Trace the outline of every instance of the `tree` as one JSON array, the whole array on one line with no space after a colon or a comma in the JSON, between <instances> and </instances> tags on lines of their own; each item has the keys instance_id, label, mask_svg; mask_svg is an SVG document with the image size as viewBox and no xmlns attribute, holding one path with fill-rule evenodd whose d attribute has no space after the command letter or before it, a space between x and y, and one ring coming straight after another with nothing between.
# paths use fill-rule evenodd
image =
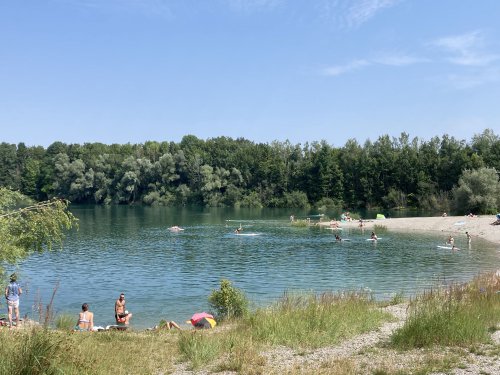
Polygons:
<instances>
[{"instance_id":1,"label":"tree","mask_svg":"<svg viewBox=\"0 0 500 375\"><path fill-rule=\"evenodd\" d=\"M77 224L77 220L68 210L69 201L55 198L45 202L34 203L27 197L18 192L6 188L0 187L0 239L0 274L3 270L2 265L6 263L14 263L35 251L51 250L54 244L61 245L65 232Z\"/></svg>"},{"instance_id":2,"label":"tree","mask_svg":"<svg viewBox=\"0 0 500 375\"><path fill-rule=\"evenodd\" d=\"M458 187L453 188L454 206L455 210L460 213L465 213L472 212L476 214L488 214L495 213L499 204L498 199L500 192L500 184L497 172L494 168L488 168L484 167L476 170L464 170L459 180Z\"/></svg>"}]
</instances>

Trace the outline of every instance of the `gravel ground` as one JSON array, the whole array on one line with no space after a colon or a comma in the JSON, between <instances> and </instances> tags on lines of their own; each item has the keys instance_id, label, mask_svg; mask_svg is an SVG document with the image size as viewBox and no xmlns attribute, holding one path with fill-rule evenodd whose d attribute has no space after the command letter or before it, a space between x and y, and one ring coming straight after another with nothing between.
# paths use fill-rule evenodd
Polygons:
<instances>
[{"instance_id":1,"label":"gravel ground","mask_svg":"<svg viewBox=\"0 0 500 375\"><path fill-rule=\"evenodd\" d=\"M471 374L495 375L500 374L500 331L496 331L492 336L493 344L483 346L472 353L464 349L446 348L436 350L415 350L400 352L387 348L384 344L395 330L403 324L406 318L407 304L388 306L385 310L394 315L397 321L385 323L377 330L356 336L337 345L309 351L298 351L285 347L275 347L261 354L265 360L265 364L260 368L256 368L246 372L253 374L371 374L377 372L383 374L410 374L421 368L430 369L423 372L435 375L445 374L438 372L432 372L432 363L438 367L454 358L453 369L445 373L454 375ZM177 365L173 374L178 375L204 375L213 374L209 369L195 372L189 370L189 364L183 363ZM226 375L237 374L234 372L217 372L217 374Z\"/></svg>"}]
</instances>

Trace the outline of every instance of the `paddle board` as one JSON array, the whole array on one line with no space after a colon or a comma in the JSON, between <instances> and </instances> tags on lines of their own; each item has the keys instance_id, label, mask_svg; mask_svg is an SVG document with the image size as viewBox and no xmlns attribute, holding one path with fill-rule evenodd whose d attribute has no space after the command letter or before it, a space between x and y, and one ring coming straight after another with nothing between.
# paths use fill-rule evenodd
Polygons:
<instances>
[{"instance_id":1,"label":"paddle board","mask_svg":"<svg viewBox=\"0 0 500 375\"><path fill-rule=\"evenodd\" d=\"M235 235L240 236L257 236L261 234L259 233L234 233Z\"/></svg>"},{"instance_id":2,"label":"paddle board","mask_svg":"<svg viewBox=\"0 0 500 375\"><path fill-rule=\"evenodd\" d=\"M445 246L437 245L437 248L451 250L458 250L460 249L456 247L454 248L450 246Z\"/></svg>"},{"instance_id":3,"label":"paddle board","mask_svg":"<svg viewBox=\"0 0 500 375\"><path fill-rule=\"evenodd\" d=\"M376 241L381 239L383 238L379 237L377 239L373 239L371 238L365 240L367 241Z\"/></svg>"},{"instance_id":4,"label":"paddle board","mask_svg":"<svg viewBox=\"0 0 500 375\"><path fill-rule=\"evenodd\" d=\"M326 227L326 229L335 230L343 230L343 228L337 227Z\"/></svg>"}]
</instances>

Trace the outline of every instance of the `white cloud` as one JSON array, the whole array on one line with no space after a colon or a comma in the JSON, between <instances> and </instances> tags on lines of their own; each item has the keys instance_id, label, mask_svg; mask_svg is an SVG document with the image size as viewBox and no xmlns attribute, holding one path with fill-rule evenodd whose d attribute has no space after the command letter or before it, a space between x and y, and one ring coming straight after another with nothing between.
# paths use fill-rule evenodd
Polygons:
<instances>
[{"instance_id":1,"label":"white cloud","mask_svg":"<svg viewBox=\"0 0 500 375\"><path fill-rule=\"evenodd\" d=\"M255 11L266 10L274 9L274 8L282 3L282 0L225 0L230 7L231 8L237 11L244 12L248 12L250 13Z\"/></svg>"},{"instance_id":2,"label":"white cloud","mask_svg":"<svg viewBox=\"0 0 500 375\"><path fill-rule=\"evenodd\" d=\"M484 35L482 31L478 30L464 34L439 38L430 44L441 48L452 55L446 59L453 64L468 66L486 66L499 59L500 55L485 53L482 51L484 47Z\"/></svg>"},{"instance_id":3,"label":"white cloud","mask_svg":"<svg viewBox=\"0 0 500 375\"><path fill-rule=\"evenodd\" d=\"M449 84L453 87L457 89L468 89L480 86L491 83L495 83L500 81L500 68L489 68L465 74L451 74L446 77Z\"/></svg>"},{"instance_id":4,"label":"white cloud","mask_svg":"<svg viewBox=\"0 0 500 375\"><path fill-rule=\"evenodd\" d=\"M391 55L387 55L376 58L373 62L383 65L394 66L398 67L399 66L405 66L429 62L430 60L426 58L422 58L408 55L396 54Z\"/></svg>"},{"instance_id":5,"label":"white cloud","mask_svg":"<svg viewBox=\"0 0 500 375\"><path fill-rule=\"evenodd\" d=\"M349 26L355 27L359 26L367 21L373 17L384 8L389 8L397 4L401 0L359 0L350 2L352 3L347 12L346 17L347 22Z\"/></svg>"},{"instance_id":6,"label":"white cloud","mask_svg":"<svg viewBox=\"0 0 500 375\"><path fill-rule=\"evenodd\" d=\"M355 60L345 65L332 66L324 69L322 70L322 74L329 76L337 76L350 72L354 70L357 70L370 65L372 64L369 61L365 60Z\"/></svg>"},{"instance_id":7,"label":"white cloud","mask_svg":"<svg viewBox=\"0 0 500 375\"><path fill-rule=\"evenodd\" d=\"M334 22L336 24L341 27L354 28L358 27L372 18L382 10L388 8L392 7L404 0L323 0L318 7L323 17Z\"/></svg>"},{"instance_id":8,"label":"white cloud","mask_svg":"<svg viewBox=\"0 0 500 375\"><path fill-rule=\"evenodd\" d=\"M420 58L412 56L399 54L392 55L386 55L372 59L360 59L354 60L347 64L343 65L338 65L332 66L322 69L321 74L329 76L338 76L344 74L367 67L375 65L382 65L398 67L406 66L421 63L428 62L429 60L424 58Z\"/></svg>"},{"instance_id":9,"label":"white cloud","mask_svg":"<svg viewBox=\"0 0 500 375\"><path fill-rule=\"evenodd\" d=\"M108 12L116 12L116 11L132 13L138 12L144 14L152 16L171 17L173 15L170 4L172 2L168 0L53 0L63 3L71 4L85 8L97 9Z\"/></svg>"}]
</instances>

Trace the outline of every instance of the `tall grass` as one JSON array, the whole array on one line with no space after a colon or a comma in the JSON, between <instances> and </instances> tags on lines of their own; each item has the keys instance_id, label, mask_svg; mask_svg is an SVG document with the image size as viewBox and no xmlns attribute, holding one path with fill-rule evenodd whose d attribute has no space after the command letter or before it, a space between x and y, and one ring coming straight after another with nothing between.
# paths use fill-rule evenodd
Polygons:
<instances>
[{"instance_id":1,"label":"tall grass","mask_svg":"<svg viewBox=\"0 0 500 375\"><path fill-rule=\"evenodd\" d=\"M189 360L194 368L197 368L206 363L210 362L219 356L222 349L222 341L213 335L209 335L202 331L185 331L179 336L178 345L180 351L186 360Z\"/></svg>"},{"instance_id":2,"label":"tall grass","mask_svg":"<svg viewBox=\"0 0 500 375\"><path fill-rule=\"evenodd\" d=\"M345 338L374 329L383 321L389 319L389 315L377 308L375 303L371 296L363 292L352 292L350 293L325 293L318 295L305 294L301 295L286 294L276 305L270 308L259 310L247 321L251 334L257 340L274 345L286 345L292 347L304 347L315 348L336 343Z\"/></svg>"},{"instance_id":3,"label":"tall grass","mask_svg":"<svg viewBox=\"0 0 500 375\"><path fill-rule=\"evenodd\" d=\"M461 346L487 342L489 338L488 330L496 329L500 314L500 296L497 292L500 288L500 277L490 275L477 276L470 284L452 285L445 289L431 290L419 296L410 303L410 315L403 327L396 331L391 340L393 345L400 348L430 347L434 345Z\"/></svg>"},{"instance_id":4,"label":"tall grass","mask_svg":"<svg viewBox=\"0 0 500 375\"><path fill-rule=\"evenodd\" d=\"M56 364L63 341L56 337L58 335L44 329L36 328L24 332L16 333L16 338L14 341L9 333L2 332L2 336L0 340L0 374L6 374L20 375L53 374L58 373Z\"/></svg>"},{"instance_id":5,"label":"tall grass","mask_svg":"<svg viewBox=\"0 0 500 375\"><path fill-rule=\"evenodd\" d=\"M67 314L61 314L56 316L55 321L55 327L60 330L64 330L68 331L73 329L75 326L76 319L74 316Z\"/></svg>"}]
</instances>

